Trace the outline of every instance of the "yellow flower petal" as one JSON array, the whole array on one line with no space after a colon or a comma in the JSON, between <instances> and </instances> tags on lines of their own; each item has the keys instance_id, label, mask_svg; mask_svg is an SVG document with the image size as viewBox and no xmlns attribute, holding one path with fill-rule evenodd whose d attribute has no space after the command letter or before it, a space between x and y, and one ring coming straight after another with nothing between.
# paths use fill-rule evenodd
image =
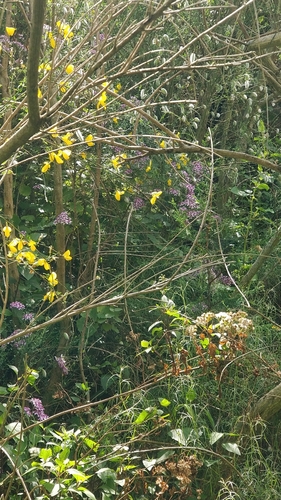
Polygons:
<instances>
[{"instance_id":1,"label":"yellow flower petal","mask_svg":"<svg viewBox=\"0 0 281 500\"><path fill-rule=\"evenodd\" d=\"M39 87L38 90L37 94L39 99L41 99L43 96L41 91Z\"/></svg>"},{"instance_id":2,"label":"yellow flower petal","mask_svg":"<svg viewBox=\"0 0 281 500\"><path fill-rule=\"evenodd\" d=\"M52 272L48 278L49 283L53 286L56 286L58 283L57 277L57 273L56 272Z\"/></svg>"},{"instance_id":3,"label":"yellow flower petal","mask_svg":"<svg viewBox=\"0 0 281 500\"><path fill-rule=\"evenodd\" d=\"M56 46L56 41L52 36L49 41L50 41L50 46L54 49Z\"/></svg>"},{"instance_id":4,"label":"yellow flower petal","mask_svg":"<svg viewBox=\"0 0 281 500\"><path fill-rule=\"evenodd\" d=\"M12 229L10 226L6 225L3 227L3 231L6 238L8 238L10 236Z\"/></svg>"},{"instance_id":5,"label":"yellow flower petal","mask_svg":"<svg viewBox=\"0 0 281 500\"><path fill-rule=\"evenodd\" d=\"M65 71L68 75L69 74L73 73L74 69L74 65L73 64L69 64L65 69Z\"/></svg>"},{"instance_id":6,"label":"yellow flower petal","mask_svg":"<svg viewBox=\"0 0 281 500\"><path fill-rule=\"evenodd\" d=\"M162 193L162 191L158 191L156 192L152 192L151 194L152 196L150 200L150 202L153 206L155 204L158 198L159 198Z\"/></svg>"},{"instance_id":7,"label":"yellow flower petal","mask_svg":"<svg viewBox=\"0 0 281 500\"><path fill-rule=\"evenodd\" d=\"M90 134L85 138L85 142L86 142L88 146L94 146L93 138L92 134Z\"/></svg>"},{"instance_id":8,"label":"yellow flower petal","mask_svg":"<svg viewBox=\"0 0 281 500\"><path fill-rule=\"evenodd\" d=\"M27 263L32 264L34 263L36 258L34 254L32 252L28 251L29 252L24 252L24 258L29 262Z\"/></svg>"},{"instance_id":9,"label":"yellow flower petal","mask_svg":"<svg viewBox=\"0 0 281 500\"><path fill-rule=\"evenodd\" d=\"M46 293L43 298L44 302L46 300L49 300L49 302L53 302L56 295L55 291L50 291Z\"/></svg>"},{"instance_id":10,"label":"yellow flower petal","mask_svg":"<svg viewBox=\"0 0 281 500\"><path fill-rule=\"evenodd\" d=\"M59 153L61 153L64 159L67 160L68 160L71 155L71 150L67 149L62 149L64 150L60 150Z\"/></svg>"},{"instance_id":11,"label":"yellow flower petal","mask_svg":"<svg viewBox=\"0 0 281 500\"><path fill-rule=\"evenodd\" d=\"M72 258L70 254L70 250L66 250L63 254L64 259L67 261L73 260L72 259Z\"/></svg>"},{"instance_id":12,"label":"yellow flower petal","mask_svg":"<svg viewBox=\"0 0 281 500\"><path fill-rule=\"evenodd\" d=\"M117 190L115 193L115 198L118 202L119 201L121 200L121 196L126 192L124 191Z\"/></svg>"},{"instance_id":13,"label":"yellow flower petal","mask_svg":"<svg viewBox=\"0 0 281 500\"><path fill-rule=\"evenodd\" d=\"M6 27L6 32L8 36L13 36L16 30L16 28L10 27Z\"/></svg>"},{"instance_id":14,"label":"yellow flower petal","mask_svg":"<svg viewBox=\"0 0 281 500\"><path fill-rule=\"evenodd\" d=\"M69 132L67 133L61 137L62 141L67 145L72 145L74 141L72 138L72 134Z\"/></svg>"},{"instance_id":15,"label":"yellow flower petal","mask_svg":"<svg viewBox=\"0 0 281 500\"><path fill-rule=\"evenodd\" d=\"M29 240L28 243L29 248L30 246L31 251L36 251L36 242L33 240Z\"/></svg>"},{"instance_id":16,"label":"yellow flower petal","mask_svg":"<svg viewBox=\"0 0 281 500\"><path fill-rule=\"evenodd\" d=\"M160 145L161 148L165 148L166 146L166 142L163 140L162 140L159 145Z\"/></svg>"},{"instance_id":17,"label":"yellow flower petal","mask_svg":"<svg viewBox=\"0 0 281 500\"><path fill-rule=\"evenodd\" d=\"M50 169L51 165L49 162L45 162L41 170L42 173L45 173Z\"/></svg>"}]
</instances>

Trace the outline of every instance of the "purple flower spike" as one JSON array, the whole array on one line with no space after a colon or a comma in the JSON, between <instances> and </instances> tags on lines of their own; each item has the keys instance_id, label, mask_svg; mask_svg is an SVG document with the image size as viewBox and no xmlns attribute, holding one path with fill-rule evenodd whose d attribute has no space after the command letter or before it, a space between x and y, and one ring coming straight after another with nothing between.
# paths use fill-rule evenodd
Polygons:
<instances>
[{"instance_id":1,"label":"purple flower spike","mask_svg":"<svg viewBox=\"0 0 281 500\"><path fill-rule=\"evenodd\" d=\"M63 355L61 353L60 357L56 357L55 355L55 360L57 361L58 365L61 370L64 376L68 374L68 369L66 365L66 362Z\"/></svg>"},{"instance_id":2,"label":"purple flower spike","mask_svg":"<svg viewBox=\"0 0 281 500\"><path fill-rule=\"evenodd\" d=\"M72 224L72 220L71 219L67 213L68 212L64 211L57 216L53 223L56 225L59 224L68 225Z\"/></svg>"},{"instance_id":3,"label":"purple flower spike","mask_svg":"<svg viewBox=\"0 0 281 500\"><path fill-rule=\"evenodd\" d=\"M18 301L14 301L16 302L11 302L10 305L11 310L12 308L16 309L21 310L25 309L25 305Z\"/></svg>"}]
</instances>

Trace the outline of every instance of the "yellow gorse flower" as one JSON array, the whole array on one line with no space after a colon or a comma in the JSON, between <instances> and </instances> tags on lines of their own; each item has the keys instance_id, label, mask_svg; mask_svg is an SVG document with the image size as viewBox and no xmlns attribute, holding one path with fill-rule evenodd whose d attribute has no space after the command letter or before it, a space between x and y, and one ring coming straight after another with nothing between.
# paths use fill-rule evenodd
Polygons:
<instances>
[{"instance_id":1,"label":"yellow gorse flower","mask_svg":"<svg viewBox=\"0 0 281 500\"><path fill-rule=\"evenodd\" d=\"M50 270L50 264L43 258L41 258L36 261L35 265L39 266L43 266L45 270Z\"/></svg>"},{"instance_id":2,"label":"yellow gorse flower","mask_svg":"<svg viewBox=\"0 0 281 500\"><path fill-rule=\"evenodd\" d=\"M46 293L43 298L44 301L49 300L49 302L53 302L56 295L55 291L50 291Z\"/></svg>"},{"instance_id":3,"label":"yellow gorse flower","mask_svg":"<svg viewBox=\"0 0 281 500\"><path fill-rule=\"evenodd\" d=\"M86 144L91 147L92 146L94 146L93 138L92 134L89 134L85 139Z\"/></svg>"},{"instance_id":4,"label":"yellow gorse flower","mask_svg":"<svg viewBox=\"0 0 281 500\"><path fill-rule=\"evenodd\" d=\"M67 145L72 145L74 141L72 138L72 133L68 132L66 134L61 137L62 141Z\"/></svg>"},{"instance_id":5,"label":"yellow gorse flower","mask_svg":"<svg viewBox=\"0 0 281 500\"><path fill-rule=\"evenodd\" d=\"M29 240L28 243L29 248L30 246L31 251L36 251L36 242L33 240Z\"/></svg>"},{"instance_id":6,"label":"yellow gorse flower","mask_svg":"<svg viewBox=\"0 0 281 500\"><path fill-rule=\"evenodd\" d=\"M124 191L117 190L115 193L115 198L118 202L119 201L121 200L121 196L124 195L125 191L123 190Z\"/></svg>"},{"instance_id":7,"label":"yellow gorse flower","mask_svg":"<svg viewBox=\"0 0 281 500\"><path fill-rule=\"evenodd\" d=\"M3 232L6 238L10 238L9 237L12 231L12 228L6 224L3 228Z\"/></svg>"},{"instance_id":8,"label":"yellow gorse flower","mask_svg":"<svg viewBox=\"0 0 281 500\"><path fill-rule=\"evenodd\" d=\"M70 250L66 250L63 254L64 259L67 261L73 260L72 259L72 258L70 254Z\"/></svg>"},{"instance_id":9,"label":"yellow gorse flower","mask_svg":"<svg viewBox=\"0 0 281 500\"><path fill-rule=\"evenodd\" d=\"M48 278L48 280L51 285L52 286L56 286L58 283L57 277L57 273L56 272L52 272Z\"/></svg>"},{"instance_id":10,"label":"yellow gorse flower","mask_svg":"<svg viewBox=\"0 0 281 500\"><path fill-rule=\"evenodd\" d=\"M100 109L102 106L105 110L106 109L106 105L107 97L105 90L101 95L98 101L97 105L97 109Z\"/></svg>"},{"instance_id":11,"label":"yellow gorse flower","mask_svg":"<svg viewBox=\"0 0 281 500\"><path fill-rule=\"evenodd\" d=\"M8 36L13 36L16 30L16 28L12 27L6 27L6 32Z\"/></svg>"},{"instance_id":12,"label":"yellow gorse flower","mask_svg":"<svg viewBox=\"0 0 281 500\"><path fill-rule=\"evenodd\" d=\"M73 73L74 69L74 65L73 64L69 64L65 69L65 71L68 75L69 74Z\"/></svg>"},{"instance_id":13,"label":"yellow gorse flower","mask_svg":"<svg viewBox=\"0 0 281 500\"><path fill-rule=\"evenodd\" d=\"M162 140L159 145L160 145L161 148L165 148L166 146L166 142L163 140Z\"/></svg>"},{"instance_id":14,"label":"yellow gorse flower","mask_svg":"<svg viewBox=\"0 0 281 500\"><path fill-rule=\"evenodd\" d=\"M151 204L154 205L159 197L161 196L162 192L163 191L158 191L156 192L157 191L151 193L151 196L152 194L150 201Z\"/></svg>"},{"instance_id":15,"label":"yellow gorse flower","mask_svg":"<svg viewBox=\"0 0 281 500\"><path fill-rule=\"evenodd\" d=\"M42 173L45 173L50 169L51 165L49 162L44 162L44 164L41 170Z\"/></svg>"}]
</instances>

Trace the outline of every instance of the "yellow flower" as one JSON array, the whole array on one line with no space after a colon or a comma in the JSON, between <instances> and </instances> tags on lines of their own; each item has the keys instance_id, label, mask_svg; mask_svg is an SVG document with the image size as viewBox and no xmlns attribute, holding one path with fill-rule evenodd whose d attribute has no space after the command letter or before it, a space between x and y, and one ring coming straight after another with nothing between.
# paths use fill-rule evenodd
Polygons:
<instances>
[{"instance_id":1,"label":"yellow flower","mask_svg":"<svg viewBox=\"0 0 281 500\"><path fill-rule=\"evenodd\" d=\"M62 149L64 150L60 150L58 153L59 156L62 155L64 159L64 160L68 160L71 155L71 150L67 149Z\"/></svg>"},{"instance_id":2,"label":"yellow flower","mask_svg":"<svg viewBox=\"0 0 281 500\"><path fill-rule=\"evenodd\" d=\"M70 25L68 24L66 24L58 20L56 24L59 29L59 33L64 36L65 39L70 38L74 36L73 32L70 31Z\"/></svg>"},{"instance_id":3,"label":"yellow flower","mask_svg":"<svg viewBox=\"0 0 281 500\"><path fill-rule=\"evenodd\" d=\"M16 257L16 261L18 262L22 262L24 257L25 257L25 252L19 252L17 256Z\"/></svg>"},{"instance_id":4,"label":"yellow flower","mask_svg":"<svg viewBox=\"0 0 281 500\"><path fill-rule=\"evenodd\" d=\"M24 244L22 240L21 239L18 243L17 247L18 251L21 251L23 249L25 241Z\"/></svg>"},{"instance_id":5,"label":"yellow flower","mask_svg":"<svg viewBox=\"0 0 281 500\"><path fill-rule=\"evenodd\" d=\"M64 259L67 261L73 260L72 259L72 258L70 254L70 250L66 250L63 254Z\"/></svg>"},{"instance_id":6,"label":"yellow flower","mask_svg":"<svg viewBox=\"0 0 281 500\"><path fill-rule=\"evenodd\" d=\"M51 48L53 48L53 50L56 46L56 40L52 37L50 37L50 40L49 40Z\"/></svg>"},{"instance_id":7,"label":"yellow flower","mask_svg":"<svg viewBox=\"0 0 281 500\"><path fill-rule=\"evenodd\" d=\"M118 83L115 88L114 91L116 93L117 93L121 90L122 86L120 83Z\"/></svg>"},{"instance_id":8,"label":"yellow flower","mask_svg":"<svg viewBox=\"0 0 281 500\"><path fill-rule=\"evenodd\" d=\"M72 137L72 133L68 132L66 134L61 137L62 141L67 145L72 145L74 141L71 137Z\"/></svg>"},{"instance_id":9,"label":"yellow flower","mask_svg":"<svg viewBox=\"0 0 281 500\"><path fill-rule=\"evenodd\" d=\"M119 118L117 117L113 117L112 121L114 122L112 123L118 124L118 122Z\"/></svg>"},{"instance_id":10,"label":"yellow flower","mask_svg":"<svg viewBox=\"0 0 281 500\"><path fill-rule=\"evenodd\" d=\"M68 90L67 89L65 85L65 82L63 81L59 83L60 90L63 94L64 93Z\"/></svg>"},{"instance_id":11,"label":"yellow flower","mask_svg":"<svg viewBox=\"0 0 281 500\"><path fill-rule=\"evenodd\" d=\"M107 98L106 91L103 91L100 97L99 98L97 105L97 109L100 109L102 106L105 110L106 108L106 102Z\"/></svg>"},{"instance_id":12,"label":"yellow flower","mask_svg":"<svg viewBox=\"0 0 281 500\"><path fill-rule=\"evenodd\" d=\"M57 138L59 135L57 132L57 127L55 127L51 129L50 128L49 132L53 138Z\"/></svg>"},{"instance_id":13,"label":"yellow flower","mask_svg":"<svg viewBox=\"0 0 281 500\"><path fill-rule=\"evenodd\" d=\"M12 253L17 253L17 249L16 247L18 244L20 240L18 239L20 238L15 238L7 245L9 249L11 252Z\"/></svg>"},{"instance_id":14,"label":"yellow flower","mask_svg":"<svg viewBox=\"0 0 281 500\"><path fill-rule=\"evenodd\" d=\"M121 196L126 192L124 191L117 190L115 193L115 198L118 202L119 201L121 200Z\"/></svg>"},{"instance_id":15,"label":"yellow flower","mask_svg":"<svg viewBox=\"0 0 281 500\"><path fill-rule=\"evenodd\" d=\"M115 157L117 158L112 158L111 161L113 165L114 168L117 169L121 166L120 164L119 157Z\"/></svg>"},{"instance_id":16,"label":"yellow flower","mask_svg":"<svg viewBox=\"0 0 281 500\"><path fill-rule=\"evenodd\" d=\"M16 28L10 27L6 27L6 32L8 36L13 36L16 30Z\"/></svg>"},{"instance_id":17,"label":"yellow flower","mask_svg":"<svg viewBox=\"0 0 281 500\"><path fill-rule=\"evenodd\" d=\"M172 185L172 180L170 179L167 180L167 185L170 186Z\"/></svg>"},{"instance_id":18,"label":"yellow flower","mask_svg":"<svg viewBox=\"0 0 281 500\"><path fill-rule=\"evenodd\" d=\"M44 301L49 300L49 302L53 302L56 295L55 291L50 291L46 293L43 298Z\"/></svg>"},{"instance_id":19,"label":"yellow flower","mask_svg":"<svg viewBox=\"0 0 281 500\"><path fill-rule=\"evenodd\" d=\"M181 168L181 167L180 163L177 163L176 166L179 171Z\"/></svg>"},{"instance_id":20,"label":"yellow flower","mask_svg":"<svg viewBox=\"0 0 281 500\"><path fill-rule=\"evenodd\" d=\"M65 69L65 71L68 75L69 74L73 73L74 69L74 65L73 64L69 64Z\"/></svg>"},{"instance_id":21,"label":"yellow flower","mask_svg":"<svg viewBox=\"0 0 281 500\"><path fill-rule=\"evenodd\" d=\"M49 162L44 162L44 164L41 170L42 173L45 173L50 169L51 165Z\"/></svg>"},{"instance_id":22,"label":"yellow flower","mask_svg":"<svg viewBox=\"0 0 281 500\"><path fill-rule=\"evenodd\" d=\"M54 161L55 161L59 164L62 164L63 162L63 161L60 157L60 150L57 155L55 152L50 152L49 154L49 158L51 162Z\"/></svg>"},{"instance_id":23,"label":"yellow flower","mask_svg":"<svg viewBox=\"0 0 281 500\"><path fill-rule=\"evenodd\" d=\"M93 138L92 134L90 134L85 138L85 142L86 142L88 146L94 146Z\"/></svg>"},{"instance_id":24,"label":"yellow flower","mask_svg":"<svg viewBox=\"0 0 281 500\"><path fill-rule=\"evenodd\" d=\"M3 231L6 238L8 238L10 236L12 229L10 226L6 225L3 227Z\"/></svg>"},{"instance_id":25,"label":"yellow flower","mask_svg":"<svg viewBox=\"0 0 281 500\"><path fill-rule=\"evenodd\" d=\"M37 94L39 99L41 99L43 96L41 91L39 87L38 90Z\"/></svg>"},{"instance_id":26,"label":"yellow flower","mask_svg":"<svg viewBox=\"0 0 281 500\"><path fill-rule=\"evenodd\" d=\"M127 154L125 153L123 153L119 156L123 159L127 159Z\"/></svg>"},{"instance_id":27,"label":"yellow flower","mask_svg":"<svg viewBox=\"0 0 281 500\"><path fill-rule=\"evenodd\" d=\"M187 165L190 160L189 159L188 157L187 159L186 153L185 155L184 153L180 155L180 161L185 165Z\"/></svg>"},{"instance_id":28,"label":"yellow flower","mask_svg":"<svg viewBox=\"0 0 281 500\"><path fill-rule=\"evenodd\" d=\"M28 243L29 248L30 246L31 251L36 251L36 242L33 240L29 240Z\"/></svg>"},{"instance_id":29,"label":"yellow flower","mask_svg":"<svg viewBox=\"0 0 281 500\"><path fill-rule=\"evenodd\" d=\"M56 272L52 272L48 278L49 283L53 286L56 286L58 283L57 277L57 273Z\"/></svg>"},{"instance_id":30,"label":"yellow flower","mask_svg":"<svg viewBox=\"0 0 281 500\"><path fill-rule=\"evenodd\" d=\"M35 258L36 258L34 254L32 252L28 251L29 252L22 252L22 256L27 260L29 264L33 264L35 262Z\"/></svg>"},{"instance_id":31,"label":"yellow flower","mask_svg":"<svg viewBox=\"0 0 281 500\"><path fill-rule=\"evenodd\" d=\"M162 193L162 191L158 191L156 192L152 192L151 194L152 196L150 200L150 202L153 206L155 204L157 199L159 198Z\"/></svg>"},{"instance_id":32,"label":"yellow flower","mask_svg":"<svg viewBox=\"0 0 281 500\"><path fill-rule=\"evenodd\" d=\"M35 264L39 266L44 266L45 271L50 269L50 265L44 258L40 258L40 260L39 258Z\"/></svg>"},{"instance_id":33,"label":"yellow flower","mask_svg":"<svg viewBox=\"0 0 281 500\"><path fill-rule=\"evenodd\" d=\"M148 172L151 170L152 166L152 160L150 160L149 164L146 168L145 171Z\"/></svg>"},{"instance_id":34,"label":"yellow flower","mask_svg":"<svg viewBox=\"0 0 281 500\"><path fill-rule=\"evenodd\" d=\"M83 159L86 159L87 158L87 154L85 152L81 152L80 155Z\"/></svg>"},{"instance_id":35,"label":"yellow flower","mask_svg":"<svg viewBox=\"0 0 281 500\"><path fill-rule=\"evenodd\" d=\"M160 145L161 148L165 148L166 146L166 142L163 140L162 140L159 145Z\"/></svg>"}]
</instances>

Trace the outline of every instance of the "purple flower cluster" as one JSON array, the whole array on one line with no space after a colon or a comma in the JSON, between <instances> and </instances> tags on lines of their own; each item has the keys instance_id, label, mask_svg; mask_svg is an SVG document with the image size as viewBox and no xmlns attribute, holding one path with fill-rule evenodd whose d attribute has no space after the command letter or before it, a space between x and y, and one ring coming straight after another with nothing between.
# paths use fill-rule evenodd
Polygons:
<instances>
[{"instance_id":1,"label":"purple flower cluster","mask_svg":"<svg viewBox=\"0 0 281 500\"><path fill-rule=\"evenodd\" d=\"M202 178L204 173L204 169L205 169L203 165L202 165L200 161L196 161L192 163L192 171L197 181L200 181Z\"/></svg>"},{"instance_id":2,"label":"purple flower cluster","mask_svg":"<svg viewBox=\"0 0 281 500\"><path fill-rule=\"evenodd\" d=\"M11 340L9 343L9 344L15 346L13 347L19 348L23 347L26 343L26 337L30 336L28 335L23 336L25 337L20 338L17 340ZM11 338L17 334L21 332L21 330L19 329L17 329L11 333L8 337L9 338Z\"/></svg>"},{"instance_id":3,"label":"purple flower cluster","mask_svg":"<svg viewBox=\"0 0 281 500\"><path fill-rule=\"evenodd\" d=\"M25 305L18 301L14 301L16 302L11 302L10 305L11 310L12 308L16 309L21 310L25 309Z\"/></svg>"},{"instance_id":4,"label":"purple flower cluster","mask_svg":"<svg viewBox=\"0 0 281 500\"><path fill-rule=\"evenodd\" d=\"M34 416L40 421L42 421L48 418L48 415L46 415L44 407L41 400L38 398L31 398L30 401L32 405L32 409L29 407L24 407L24 410L27 416L30 417Z\"/></svg>"},{"instance_id":5,"label":"purple flower cluster","mask_svg":"<svg viewBox=\"0 0 281 500\"><path fill-rule=\"evenodd\" d=\"M23 317L24 320L27 321L32 321L34 318L34 314L32 313L25 313Z\"/></svg>"},{"instance_id":6,"label":"purple flower cluster","mask_svg":"<svg viewBox=\"0 0 281 500\"><path fill-rule=\"evenodd\" d=\"M145 201L141 198L140 197L136 197L133 202L133 207L135 210L139 210L140 209L145 205Z\"/></svg>"},{"instance_id":7,"label":"purple flower cluster","mask_svg":"<svg viewBox=\"0 0 281 500\"><path fill-rule=\"evenodd\" d=\"M179 205L180 210L184 212L185 212L186 215L188 220L192 219L200 215L202 213L199 209L199 204L195 196L195 186L191 181L188 173L184 171L183 170L182 174L185 179L182 185L185 189L186 191L186 195L185 200L182 201Z\"/></svg>"},{"instance_id":8,"label":"purple flower cluster","mask_svg":"<svg viewBox=\"0 0 281 500\"><path fill-rule=\"evenodd\" d=\"M230 286L234 284L233 279L227 275L223 275L221 274L219 278L220 283L224 284L222 285Z\"/></svg>"},{"instance_id":9,"label":"purple flower cluster","mask_svg":"<svg viewBox=\"0 0 281 500\"><path fill-rule=\"evenodd\" d=\"M58 365L61 370L63 374L63 375L67 375L69 370L66 364L66 360L65 360L63 355L62 354L58 357L55 356L55 360L57 361Z\"/></svg>"},{"instance_id":10,"label":"purple flower cluster","mask_svg":"<svg viewBox=\"0 0 281 500\"><path fill-rule=\"evenodd\" d=\"M71 219L67 213L68 212L64 211L57 216L53 223L56 225L59 224L68 225L72 224L72 220Z\"/></svg>"},{"instance_id":11,"label":"purple flower cluster","mask_svg":"<svg viewBox=\"0 0 281 500\"><path fill-rule=\"evenodd\" d=\"M33 187L34 190L40 190L42 186L41 184L35 184Z\"/></svg>"}]
</instances>

